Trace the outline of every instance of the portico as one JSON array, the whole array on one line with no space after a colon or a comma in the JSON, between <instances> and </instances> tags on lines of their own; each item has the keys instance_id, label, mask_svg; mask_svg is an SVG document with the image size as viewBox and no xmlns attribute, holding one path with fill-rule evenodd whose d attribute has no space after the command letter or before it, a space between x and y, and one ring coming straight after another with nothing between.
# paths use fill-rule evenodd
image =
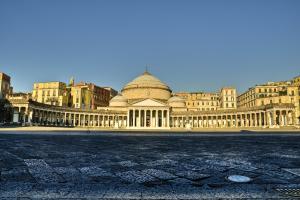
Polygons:
<instances>
[{"instance_id":1,"label":"portico","mask_svg":"<svg viewBox=\"0 0 300 200\"><path fill-rule=\"evenodd\" d=\"M129 107L128 108L128 118L127 116L128 122L128 128L138 128L136 129L143 128L153 129L158 128L169 128L169 108L167 105L155 100L151 99L148 99L135 103Z\"/></svg>"}]
</instances>

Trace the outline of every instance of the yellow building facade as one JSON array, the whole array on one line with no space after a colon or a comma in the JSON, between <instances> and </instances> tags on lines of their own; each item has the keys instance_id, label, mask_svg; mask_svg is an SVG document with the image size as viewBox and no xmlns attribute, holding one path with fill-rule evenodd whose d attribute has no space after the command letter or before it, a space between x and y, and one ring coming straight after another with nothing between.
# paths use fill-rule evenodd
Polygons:
<instances>
[{"instance_id":1,"label":"yellow building facade","mask_svg":"<svg viewBox=\"0 0 300 200\"><path fill-rule=\"evenodd\" d=\"M97 107L109 106L110 95L111 95L110 91L104 88L94 85L96 84L89 83L82 82L68 86L68 90L70 94L70 97L69 106L74 108L87 109L97 109Z\"/></svg>"},{"instance_id":2,"label":"yellow building facade","mask_svg":"<svg viewBox=\"0 0 300 200\"><path fill-rule=\"evenodd\" d=\"M219 93L199 92L179 92L173 94L176 96L182 97L185 101L185 104L187 108L187 109L197 111L203 111L218 110L220 107L219 97Z\"/></svg>"},{"instance_id":3,"label":"yellow building facade","mask_svg":"<svg viewBox=\"0 0 300 200\"><path fill-rule=\"evenodd\" d=\"M46 104L50 105L61 106L68 106L68 94L65 83L56 81L58 82L44 82L34 83L32 94L32 99L35 101Z\"/></svg>"},{"instance_id":4,"label":"yellow building facade","mask_svg":"<svg viewBox=\"0 0 300 200\"><path fill-rule=\"evenodd\" d=\"M82 109L86 108L90 108L91 106L91 95L89 91L87 86L83 84L78 84L80 85L76 85L69 87L70 93L71 102L70 106L76 108L82 108Z\"/></svg>"},{"instance_id":5,"label":"yellow building facade","mask_svg":"<svg viewBox=\"0 0 300 200\"><path fill-rule=\"evenodd\" d=\"M237 101L236 103L237 97L237 93L235 88L231 87L223 87L225 88L221 88L220 92L213 93L207 92L178 92L173 94L176 96L182 97L185 101L186 106L188 110L195 111L207 111L232 109L236 109L237 107Z\"/></svg>"},{"instance_id":6,"label":"yellow building facade","mask_svg":"<svg viewBox=\"0 0 300 200\"><path fill-rule=\"evenodd\" d=\"M227 109L236 109L237 107L237 93L236 88L230 87L225 87L221 89L219 96L220 105L220 109L226 110Z\"/></svg>"},{"instance_id":7,"label":"yellow building facade","mask_svg":"<svg viewBox=\"0 0 300 200\"><path fill-rule=\"evenodd\" d=\"M249 89L245 92L238 96L237 100L239 108L250 108L269 105L276 104L291 104L295 106L295 114L298 119L300 115L300 110L299 106L300 102L299 97L299 85L299 77L298 79L291 81L269 82L265 84L257 85Z\"/></svg>"}]
</instances>

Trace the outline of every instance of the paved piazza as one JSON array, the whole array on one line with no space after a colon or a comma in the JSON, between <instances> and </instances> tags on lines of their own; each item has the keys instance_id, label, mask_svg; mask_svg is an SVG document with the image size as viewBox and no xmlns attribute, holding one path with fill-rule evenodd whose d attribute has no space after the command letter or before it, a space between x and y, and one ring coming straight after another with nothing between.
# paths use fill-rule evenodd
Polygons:
<instances>
[{"instance_id":1,"label":"paved piazza","mask_svg":"<svg viewBox=\"0 0 300 200\"><path fill-rule=\"evenodd\" d=\"M105 133L101 132L91 133L76 132L72 133L53 132L35 133L0 133L0 198L5 199L50 199L54 198L71 199L196 199L219 198L229 199L236 198L265 198L292 199L300 196L300 134L273 134L269 133L257 134L249 132L239 133L182 134L158 133ZM226 178L231 175L240 175L248 177L252 180L246 183L231 182Z\"/></svg>"}]
</instances>

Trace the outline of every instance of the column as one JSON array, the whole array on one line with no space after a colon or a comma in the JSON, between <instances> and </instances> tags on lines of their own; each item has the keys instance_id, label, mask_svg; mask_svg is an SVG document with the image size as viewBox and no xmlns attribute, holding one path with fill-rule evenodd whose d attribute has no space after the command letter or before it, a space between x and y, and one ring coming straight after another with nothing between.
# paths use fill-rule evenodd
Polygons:
<instances>
[{"instance_id":1,"label":"column","mask_svg":"<svg viewBox=\"0 0 300 200\"><path fill-rule=\"evenodd\" d=\"M150 127L153 127L153 123L152 114L152 110L150 110Z\"/></svg>"},{"instance_id":2,"label":"column","mask_svg":"<svg viewBox=\"0 0 300 200\"><path fill-rule=\"evenodd\" d=\"M136 127L135 120L135 109L133 109L133 127Z\"/></svg>"},{"instance_id":3,"label":"column","mask_svg":"<svg viewBox=\"0 0 300 200\"><path fill-rule=\"evenodd\" d=\"M166 114L167 112L167 117L166 122L167 120L167 125L165 126L170 127L170 121L169 110L167 110ZM173 125L173 122L172 123Z\"/></svg>"},{"instance_id":4,"label":"column","mask_svg":"<svg viewBox=\"0 0 300 200\"><path fill-rule=\"evenodd\" d=\"M64 116L64 126L66 126L67 117L67 113L65 111Z\"/></svg>"},{"instance_id":5,"label":"column","mask_svg":"<svg viewBox=\"0 0 300 200\"><path fill-rule=\"evenodd\" d=\"M144 126L142 127L146 127L146 118L147 110L144 110L144 121L143 119L144 123Z\"/></svg>"},{"instance_id":6,"label":"column","mask_svg":"<svg viewBox=\"0 0 300 200\"><path fill-rule=\"evenodd\" d=\"M77 125L75 124L76 118L75 113L74 112L73 117L73 126Z\"/></svg>"},{"instance_id":7,"label":"column","mask_svg":"<svg viewBox=\"0 0 300 200\"><path fill-rule=\"evenodd\" d=\"M272 123L271 112L267 112L268 124L270 126L274 125Z\"/></svg>"},{"instance_id":8,"label":"column","mask_svg":"<svg viewBox=\"0 0 300 200\"><path fill-rule=\"evenodd\" d=\"M276 110L274 108L272 114L273 112L273 125L277 125L276 119L277 117Z\"/></svg>"},{"instance_id":9,"label":"column","mask_svg":"<svg viewBox=\"0 0 300 200\"><path fill-rule=\"evenodd\" d=\"M127 112L127 120L126 118L127 121L126 126L129 127L130 113L131 110L129 109Z\"/></svg>"},{"instance_id":10,"label":"column","mask_svg":"<svg viewBox=\"0 0 300 200\"><path fill-rule=\"evenodd\" d=\"M141 127L142 123L141 122L141 116L142 110L140 109L138 109L137 123L137 127Z\"/></svg>"},{"instance_id":11,"label":"column","mask_svg":"<svg viewBox=\"0 0 300 200\"><path fill-rule=\"evenodd\" d=\"M156 117L155 122L156 120L155 124L155 127L158 127L158 110L154 111L156 112Z\"/></svg>"}]
</instances>

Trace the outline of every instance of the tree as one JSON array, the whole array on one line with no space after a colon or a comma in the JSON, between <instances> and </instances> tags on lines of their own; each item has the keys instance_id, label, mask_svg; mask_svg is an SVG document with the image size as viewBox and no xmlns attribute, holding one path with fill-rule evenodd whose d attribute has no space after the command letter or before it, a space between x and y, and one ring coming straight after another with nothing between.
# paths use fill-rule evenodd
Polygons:
<instances>
[{"instance_id":1,"label":"tree","mask_svg":"<svg viewBox=\"0 0 300 200\"><path fill-rule=\"evenodd\" d=\"M0 99L0 123L7 122L11 122L12 120L13 113L13 109L11 103L6 99Z\"/></svg>"}]
</instances>

